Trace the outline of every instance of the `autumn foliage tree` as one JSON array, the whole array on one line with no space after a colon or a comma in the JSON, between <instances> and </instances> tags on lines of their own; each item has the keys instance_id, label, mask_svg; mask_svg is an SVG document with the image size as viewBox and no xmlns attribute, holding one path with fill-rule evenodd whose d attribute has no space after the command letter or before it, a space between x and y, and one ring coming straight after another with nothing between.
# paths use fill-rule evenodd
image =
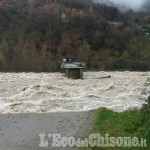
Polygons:
<instances>
[{"instance_id":1,"label":"autumn foliage tree","mask_svg":"<svg viewBox=\"0 0 150 150\"><path fill-rule=\"evenodd\" d=\"M143 25L149 26L149 13L144 13L138 14L131 11L124 12L120 12L117 8L95 3L90 0L1 0L0 4L0 71L59 71L60 64L58 62L65 58L71 57L73 60L80 61L86 61L89 69L106 70L122 70L126 69L135 70L148 70L150 65L149 57L150 59L149 51L150 45L149 36L144 36L141 29Z\"/></svg>"}]
</instances>

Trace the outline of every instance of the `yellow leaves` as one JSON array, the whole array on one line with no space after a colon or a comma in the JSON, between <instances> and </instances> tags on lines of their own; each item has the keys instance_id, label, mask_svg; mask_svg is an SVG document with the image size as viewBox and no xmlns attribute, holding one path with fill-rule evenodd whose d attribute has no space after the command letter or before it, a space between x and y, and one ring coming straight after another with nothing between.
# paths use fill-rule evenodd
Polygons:
<instances>
[{"instance_id":1,"label":"yellow leaves","mask_svg":"<svg viewBox=\"0 0 150 150\"><path fill-rule=\"evenodd\" d=\"M71 15L83 15L83 10L78 10L74 8L66 8L66 12Z\"/></svg>"},{"instance_id":2,"label":"yellow leaves","mask_svg":"<svg viewBox=\"0 0 150 150\"><path fill-rule=\"evenodd\" d=\"M124 59L128 58L128 51L126 50L124 50L122 54L122 58L124 58Z\"/></svg>"}]
</instances>

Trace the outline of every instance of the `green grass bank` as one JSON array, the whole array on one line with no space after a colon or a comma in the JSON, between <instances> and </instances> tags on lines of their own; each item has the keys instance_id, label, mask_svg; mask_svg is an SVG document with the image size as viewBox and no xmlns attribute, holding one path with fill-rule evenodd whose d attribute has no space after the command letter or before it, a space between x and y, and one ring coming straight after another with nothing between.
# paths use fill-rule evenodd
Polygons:
<instances>
[{"instance_id":1,"label":"green grass bank","mask_svg":"<svg viewBox=\"0 0 150 150\"><path fill-rule=\"evenodd\" d=\"M145 100L146 102L142 107L140 110L136 109L127 110L123 112L115 112L111 110L105 108L101 108L99 109L93 122L93 127L90 133L99 134L103 137L105 138L108 133L109 135L110 136L107 135L109 138L109 143L107 147L101 146L102 147L95 146L91 147L91 145L87 148L81 148L81 150L150 150L150 96ZM111 137L116 137L114 138L120 137L124 138L125 137L131 137L132 140L134 138L132 137L137 137L139 140L139 144L143 144L143 146L136 146L137 143L135 141L135 145L125 147L123 146L119 147L118 145L114 145L112 140ZM150 79L148 79L148 82L144 85L149 87L150 83ZM141 138L146 139L146 142L144 141L141 142ZM147 94L150 95L150 91L143 94ZM97 144L98 142L97 138L93 138L97 140ZM106 144L106 140L105 139L104 143L105 144ZM102 144L103 142L102 138L101 140ZM94 142L94 141L95 140L91 141Z\"/></svg>"}]
</instances>

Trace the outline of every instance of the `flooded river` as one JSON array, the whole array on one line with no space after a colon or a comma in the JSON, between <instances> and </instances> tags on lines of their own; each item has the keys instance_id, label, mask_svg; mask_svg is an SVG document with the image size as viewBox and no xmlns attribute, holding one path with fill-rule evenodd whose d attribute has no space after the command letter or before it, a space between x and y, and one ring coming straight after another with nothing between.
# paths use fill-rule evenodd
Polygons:
<instances>
[{"instance_id":1,"label":"flooded river","mask_svg":"<svg viewBox=\"0 0 150 150\"><path fill-rule=\"evenodd\" d=\"M76 111L82 111L94 109L101 107L106 107L113 110L118 111L123 111L130 108L140 108L144 101L141 99L143 91L148 89L144 85L148 77L150 77L150 72L84 72L84 80L77 80L67 79L64 74L58 73L0 73L0 113L26 113L33 112L37 113L44 112L53 112ZM112 78L102 78L110 76Z\"/></svg>"}]
</instances>

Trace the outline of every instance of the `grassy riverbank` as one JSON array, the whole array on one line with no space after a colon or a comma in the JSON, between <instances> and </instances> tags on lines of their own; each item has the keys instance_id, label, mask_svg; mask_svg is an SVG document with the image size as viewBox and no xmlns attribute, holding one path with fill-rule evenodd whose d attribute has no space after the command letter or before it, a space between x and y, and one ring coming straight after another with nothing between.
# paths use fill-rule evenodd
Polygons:
<instances>
[{"instance_id":1,"label":"grassy riverbank","mask_svg":"<svg viewBox=\"0 0 150 150\"><path fill-rule=\"evenodd\" d=\"M149 150L150 148L150 95L146 101L147 103L143 105L143 107L139 110L135 109L129 110L122 112L121 113L112 111L105 108L100 108L98 111L97 115L94 120L93 125L93 129L89 132L92 133L100 133L101 136L106 137L106 134L109 134L109 137L132 137L130 138L136 137L140 140L139 143L140 145L141 143L141 138L146 139L147 142L146 143L147 146L143 147L142 146L138 147L133 147L135 146L129 147L107 147L100 148L102 147L96 147L91 148L90 149L98 150L108 150L106 149L113 150ZM150 81L149 79L146 85L147 86L149 86ZM90 150L88 148L84 148L81 150ZM146 94L149 94L150 92L146 92Z\"/></svg>"},{"instance_id":2,"label":"grassy riverbank","mask_svg":"<svg viewBox=\"0 0 150 150\"><path fill-rule=\"evenodd\" d=\"M129 137L133 138L134 137L138 137L139 141L142 138L147 140L147 147L123 147L125 148L115 147L103 148L97 147L92 148L90 149L97 150L108 150L106 149L113 150L130 150L134 149L139 150L149 150L150 146L150 109L146 110L148 111L138 110L128 110L122 113L114 112L105 108L102 108L98 110L98 113L95 120L94 121L93 130L92 128L92 133L100 133L102 137L103 135L105 138L105 136L108 132L110 138L111 137ZM90 150L85 148L81 150Z\"/></svg>"}]
</instances>

